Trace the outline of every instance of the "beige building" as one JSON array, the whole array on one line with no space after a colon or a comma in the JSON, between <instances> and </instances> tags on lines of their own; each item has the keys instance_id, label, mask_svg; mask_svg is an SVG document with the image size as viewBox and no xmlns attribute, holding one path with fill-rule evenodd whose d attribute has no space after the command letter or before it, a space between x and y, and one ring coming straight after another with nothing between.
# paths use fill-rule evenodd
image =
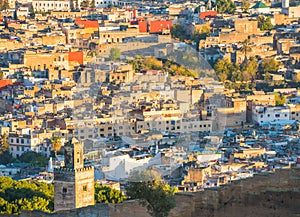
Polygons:
<instances>
[{"instance_id":1,"label":"beige building","mask_svg":"<svg viewBox=\"0 0 300 217\"><path fill-rule=\"evenodd\" d=\"M234 154L234 158L248 159L251 158L260 157L265 154L266 150L263 148L251 148L249 149L243 149L235 153Z\"/></svg>"},{"instance_id":2,"label":"beige building","mask_svg":"<svg viewBox=\"0 0 300 217\"><path fill-rule=\"evenodd\" d=\"M133 81L134 72L133 67L131 64L119 64L114 70L109 73L109 82L122 83L127 83Z\"/></svg>"},{"instance_id":3,"label":"beige building","mask_svg":"<svg viewBox=\"0 0 300 217\"><path fill-rule=\"evenodd\" d=\"M222 130L226 127L236 127L241 126L246 123L246 102L245 98L227 98L226 103L227 108L216 108L213 113L213 117L215 117L216 125L216 130Z\"/></svg>"}]
</instances>

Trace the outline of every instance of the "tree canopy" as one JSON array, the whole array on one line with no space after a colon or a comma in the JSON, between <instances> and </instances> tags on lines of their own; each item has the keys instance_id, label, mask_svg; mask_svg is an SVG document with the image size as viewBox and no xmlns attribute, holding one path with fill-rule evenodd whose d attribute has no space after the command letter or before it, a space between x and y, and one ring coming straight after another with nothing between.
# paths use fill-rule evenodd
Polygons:
<instances>
[{"instance_id":1,"label":"tree canopy","mask_svg":"<svg viewBox=\"0 0 300 217\"><path fill-rule=\"evenodd\" d=\"M159 60L154 57L147 57L145 58L144 59L144 66L149 69L157 70L161 70L163 66L163 65L162 61Z\"/></svg>"},{"instance_id":2,"label":"tree canopy","mask_svg":"<svg viewBox=\"0 0 300 217\"><path fill-rule=\"evenodd\" d=\"M90 5L89 0L84 0L80 3L80 7L84 8L88 8Z\"/></svg>"},{"instance_id":3,"label":"tree canopy","mask_svg":"<svg viewBox=\"0 0 300 217\"><path fill-rule=\"evenodd\" d=\"M8 150L1 152L0 150L0 164L4 165L14 162L15 160L9 152Z\"/></svg>"},{"instance_id":4,"label":"tree canopy","mask_svg":"<svg viewBox=\"0 0 300 217\"><path fill-rule=\"evenodd\" d=\"M48 184L41 182L16 181L9 177L4 177L0 177L0 214L20 214L24 210L40 210L46 212L54 212L54 188L53 184ZM121 203L126 198L122 194L122 192L96 183L95 186L95 201L98 203Z\"/></svg>"},{"instance_id":5,"label":"tree canopy","mask_svg":"<svg viewBox=\"0 0 300 217\"><path fill-rule=\"evenodd\" d=\"M264 60L263 58L261 65L261 69L263 73L273 73L278 71L279 67L278 62L274 59L276 58L265 58Z\"/></svg>"},{"instance_id":6,"label":"tree canopy","mask_svg":"<svg viewBox=\"0 0 300 217\"><path fill-rule=\"evenodd\" d=\"M96 5L95 0L91 0L90 7L91 8L96 8Z\"/></svg>"},{"instance_id":7,"label":"tree canopy","mask_svg":"<svg viewBox=\"0 0 300 217\"><path fill-rule=\"evenodd\" d=\"M129 197L133 199L140 199L142 205L147 207L149 214L154 217L167 217L170 210L175 207L175 203L174 196L176 189L171 187L167 184L162 181L158 175L158 174L153 171L149 170L145 170L140 172L136 171L132 174L126 187L126 192Z\"/></svg>"},{"instance_id":8,"label":"tree canopy","mask_svg":"<svg viewBox=\"0 0 300 217\"><path fill-rule=\"evenodd\" d=\"M243 0L242 3L241 9L242 8L244 12L248 12L250 7L250 4L248 0Z\"/></svg>"},{"instance_id":9,"label":"tree canopy","mask_svg":"<svg viewBox=\"0 0 300 217\"><path fill-rule=\"evenodd\" d=\"M43 183L39 182L15 181L9 177L0 177L0 214L20 214L24 210L40 210L46 212L52 212L54 209L54 189L53 185Z\"/></svg>"},{"instance_id":10,"label":"tree canopy","mask_svg":"<svg viewBox=\"0 0 300 217\"><path fill-rule=\"evenodd\" d=\"M6 133L4 133L4 134L0 136L0 153L5 152L3 151L7 151L9 150L9 146L8 137Z\"/></svg>"},{"instance_id":11,"label":"tree canopy","mask_svg":"<svg viewBox=\"0 0 300 217\"><path fill-rule=\"evenodd\" d=\"M121 53L120 49L116 48L111 48L110 52L109 59L113 61L119 60L121 56Z\"/></svg>"},{"instance_id":12,"label":"tree canopy","mask_svg":"<svg viewBox=\"0 0 300 217\"><path fill-rule=\"evenodd\" d=\"M56 156L57 151L58 151L60 150L62 145L61 138L57 136L53 136L51 140L51 144L52 148L55 153Z\"/></svg>"},{"instance_id":13,"label":"tree canopy","mask_svg":"<svg viewBox=\"0 0 300 217\"><path fill-rule=\"evenodd\" d=\"M236 8L236 7L233 1L229 0L217 0L216 3L217 8L218 12L219 13L223 14L224 13L233 14L235 12Z\"/></svg>"},{"instance_id":14,"label":"tree canopy","mask_svg":"<svg viewBox=\"0 0 300 217\"><path fill-rule=\"evenodd\" d=\"M9 9L9 1L7 0L3 0L2 2L1 0L0 7L0 11Z\"/></svg>"},{"instance_id":15,"label":"tree canopy","mask_svg":"<svg viewBox=\"0 0 300 217\"><path fill-rule=\"evenodd\" d=\"M43 167L47 167L46 166L48 162L48 159L41 154L42 153L38 153L31 151L29 152L25 152L21 155L19 159L18 159L20 162L29 163L33 166Z\"/></svg>"},{"instance_id":16,"label":"tree canopy","mask_svg":"<svg viewBox=\"0 0 300 217\"><path fill-rule=\"evenodd\" d=\"M224 82L225 80L229 80L233 82L238 81L253 81L257 78L258 66L258 62L256 58L252 57L249 60L247 59L239 66L233 63L228 59L221 59L217 61L214 67L217 75L220 80L220 81Z\"/></svg>"},{"instance_id":17,"label":"tree canopy","mask_svg":"<svg viewBox=\"0 0 300 217\"><path fill-rule=\"evenodd\" d=\"M98 203L120 203L124 201L125 197L126 196L123 196L121 191L115 189L95 183L95 202Z\"/></svg>"},{"instance_id":18,"label":"tree canopy","mask_svg":"<svg viewBox=\"0 0 300 217\"><path fill-rule=\"evenodd\" d=\"M286 101L286 97L284 95L277 93L275 93L275 100L276 106L280 106L284 105Z\"/></svg>"},{"instance_id":19,"label":"tree canopy","mask_svg":"<svg viewBox=\"0 0 300 217\"><path fill-rule=\"evenodd\" d=\"M258 18L258 26L260 29L260 30L264 31L268 31L272 29L273 28L273 24L271 23L271 19L268 15L266 18L264 15L260 15Z\"/></svg>"}]
</instances>

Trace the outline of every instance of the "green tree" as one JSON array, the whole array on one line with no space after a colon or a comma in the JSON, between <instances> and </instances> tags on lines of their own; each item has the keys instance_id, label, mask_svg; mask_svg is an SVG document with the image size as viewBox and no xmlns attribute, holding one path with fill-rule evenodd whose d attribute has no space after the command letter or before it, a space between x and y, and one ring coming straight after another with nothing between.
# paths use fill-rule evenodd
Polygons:
<instances>
[{"instance_id":1,"label":"green tree","mask_svg":"<svg viewBox=\"0 0 300 217\"><path fill-rule=\"evenodd\" d=\"M172 28L172 30L171 34L173 38L178 39L181 41L184 41L188 39L187 36L186 31L184 27L185 26L183 26L179 24L175 24Z\"/></svg>"},{"instance_id":2,"label":"green tree","mask_svg":"<svg viewBox=\"0 0 300 217\"><path fill-rule=\"evenodd\" d=\"M94 57L98 55L98 52L95 50L90 50L87 52L87 56L92 57Z\"/></svg>"},{"instance_id":3,"label":"green tree","mask_svg":"<svg viewBox=\"0 0 300 217\"><path fill-rule=\"evenodd\" d=\"M0 10L5 10L9 9L9 4L8 0L3 0L5 1L1 1L0 5L1 3Z\"/></svg>"},{"instance_id":4,"label":"green tree","mask_svg":"<svg viewBox=\"0 0 300 217\"><path fill-rule=\"evenodd\" d=\"M256 79L256 75L258 70L258 62L255 58L251 58L248 60L243 62L243 64L241 66L241 70L243 73L243 81L247 81L250 80L254 81Z\"/></svg>"},{"instance_id":5,"label":"green tree","mask_svg":"<svg viewBox=\"0 0 300 217\"><path fill-rule=\"evenodd\" d=\"M196 14L200 12L200 5L198 6L194 9L194 14Z\"/></svg>"},{"instance_id":6,"label":"green tree","mask_svg":"<svg viewBox=\"0 0 300 217\"><path fill-rule=\"evenodd\" d=\"M247 53L252 51L252 48L250 46L250 41L251 40L247 39L243 41L241 50L244 54L244 61L247 61Z\"/></svg>"},{"instance_id":7,"label":"green tree","mask_svg":"<svg viewBox=\"0 0 300 217\"><path fill-rule=\"evenodd\" d=\"M15 212L18 208L17 205L10 203L4 199L2 198L0 198L0 213L1 215L8 214L15 214Z\"/></svg>"},{"instance_id":8,"label":"green tree","mask_svg":"<svg viewBox=\"0 0 300 217\"><path fill-rule=\"evenodd\" d=\"M263 58L261 65L261 69L263 73L276 73L278 71L279 67L278 62L274 59L276 58L265 58L264 60Z\"/></svg>"},{"instance_id":9,"label":"green tree","mask_svg":"<svg viewBox=\"0 0 300 217\"><path fill-rule=\"evenodd\" d=\"M53 136L51 140L52 151L53 150L55 154L55 158L57 155L57 150L58 152L61 148L62 144L61 138L57 136Z\"/></svg>"},{"instance_id":10,"label":"green tree","mask_svg":"<svg viewBox=\"0 0 300 217\"><path fill-rule=\"evenodd\" d=\"M0 79L3 79L4 78L4 74L2 70L0 70Z\"/></svg>"},{"instance_id":11,"label":"green tree","mask_svg":"<svg viewBox=\"0 0 300 217\"><path fill-rule=\"evenodd\" d=\"M4 134L0 136L0 153L5 152L3 151L7 151L9 150L9 146L8 137L6 133L4 133Z\"/></svg>"},{"instance_id":12,"label":"green tree","mask_svg":"<svg viewBox=\"0 0 300 217\"><path fill-rule=\"evenodd\" d=\"M54 189L53 185L38 182L16 181L8 177L0 177L0 214L20 214L24 210L40 210L46 212L52 212L54 208L53 201L54 203Z\"/></svg>"},{"instance_id":13,"label":"green tree","mask_svg":"<svg viewBox=\"0 0 300 217\"><path fill-rule=\"evenodd\" d=\"M144 64L146 68L156 70L161 70L163 66L163 65L162 61L159 60L154 57L146 57L144 60Z\"/></svg>"},{"instance_id":14,"label":"green tree","mask_svg":"<svg viewBox=\"0 0 300 217\"><path fill-rule=\"evenodd\" d=\"M120 49L116 48L111 48L110 52L109 59L113 61L119 60L121 56L121 53Z\"/></svg>"},{"instance_id":15,"label":"green tree","mask_svg":"<svg viewBox=\"0 0 300 217\"><path fill-rule=\"evenodd\" d=\"M175 203L174 196L176 189L172 188L161 180L157 173L153 171L145 170L140 172L136 171L132 174L126 187L126 192L129 197L133 199L140 199L142 205L147 207L149 214L154 217L167 217L170 210L175 207Z\"/></svg>"},{"instance_id":16,"label":"green tree","mask_svg":"<svg viewBox=\"0 0 300 217\"><path fill-rule=\"evenodd\" d=\"M12 156L8 150L6 151L1 152L0 150L0 164L5 165L11 163L13 163L15 160Z\"/></svg>"},{"instance_id":17,"label":"green tree","mask_svg":"<svg viewBox=\"0 0 300 217\"><path fill-rule=\"evenodd\" d=\"M218 12L219 13L223 14L224 13L233 14L235 12L236 8L236 7L233 1L231 0L217 0L216 3L217 8Z\"/></svg>"},{"instance_id":18,"label":"green tree","mask_svg":"<svg viewBox=\"0 0 300 217\"><path fill-rule=\"evenodd\" d=\"M243 0L242 3L241 9L242 8L244 12L248 12L250 7L250 4L248 0Z\"/></svg>"},{"instance_id":19,"label":"green tree","mask_svg":"<svg viewBox=\"0 0 300 217\"><path fill-rule=\"evenodd\" d=\"M258 26L260 29L260 30L264 31L268 31L272 29L273 28L273 24L271 23L271 19L268 15L266 18L264 15L260 15L258 18Z\"/></svg>"},{"instance_id":20,"label":"green tree","mask_svg":"<svg viewBox=\"0 0 300 217\"><path fill-rule=\"evenodd\" d=\"M80 5L80 7L84 8L88 8L90 5L89 0L83 0Z\"/></svg>"},{"instance_id":21,"label":"green tree","mask_svg":"<svg viewBox=\"0 0 300 217\"><path fill-rule=\"evenodd\" d=\"M199 44L200 40L205 40L208 35L209 35L211 31L209 27L210 26L205 26L200 30L202 31L195 32L192 39L196 44L196 48L198 49L199 48Z\"/></svg>"},{"instance_id":22,"label":"green tree","mask_svg":"<svg viewBox=\"0 0 300 217\"><path fill-rule=\"evenodd\" d=\"M41 154L42 153L38 153L31 151L27 152L25 152L21 155L19 159L20 161L25 163L29 163L34 166L42 167L46 167L47 163L48 163L48 159Z\"/></svg>"},{"instance_id":23,"label":"green tree","mask_svg":"<svg viewBox=\"0 0 300 217\"><path fill-rule=\"evenodd\" d=\"M90 7L90 8L94 8L92 9L96 8L96 5L95 0L91 0Z\"/></svg>"},{"instance_id":24,"label":"green tree","mask_svg":"<svg viewBox=\"0 0 300 217\"><path fill-rule=\"evenodd\" d=\"M286 97L284 95L277 93L275 93L275 100L276 106L281 106L285 104L286 102Z\"/></svg>"},{"instance_id":25,"label":"green tree","mask_svg":"<svg viewBox=\"0 0 300 217\"><path fill-rule=\"evenodd\" d=\"M105 186L95 183L95 202L98 203L121 203L124 201L125 197L126 196L123 196L121 191Z\"/></svg>"},{"instance_id":26,"label":"green tree","mask_svg":"<svg viewBox=\"0 0 300 217\"><path fill-rule=\"evenodd\" d=\"M234 64L228 59L222 60L224 59L219 59L214 66L216 73L219 79L223 82L227 79L233 81L241 80L241 73L238 66Z\"/></svg>"}]
</instances>

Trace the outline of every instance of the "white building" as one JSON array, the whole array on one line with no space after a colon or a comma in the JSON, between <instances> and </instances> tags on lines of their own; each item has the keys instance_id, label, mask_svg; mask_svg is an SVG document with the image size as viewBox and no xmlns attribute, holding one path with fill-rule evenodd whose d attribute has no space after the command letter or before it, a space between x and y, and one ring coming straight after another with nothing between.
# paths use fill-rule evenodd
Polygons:
<instances>
[{"instance_id":1,"label":"white building","mask_svg":"<svg viewBox=\"0 0 300 217\"><path fill-rule=\"evenodd\" d=\"M71 9L70 1L64 0L57 1L39 0L33 0L32 3L32 5L34 9L34 11L45 11L43 12L50 11L67 11Z\"/></svg>"},{"instance_id":2,"label":"white building","mask_svg":"<svg viewBox=\"0 0 300 217\"><path fill-rule=\"evenodd\" d=\"M18 17L23 17L21 16L26 17L29 15L29 8L27 7L19 7L16 11L17 18Z\"/></svg>"},{"instance_id":3,"label":"white building","mask_svg":"<svg viewBox=\"0 0 300 217\"><path fill-rule=\"evenodd\" d=\"M283 121L288 121L290 118L290 112L289 107L283 106L278 107L260 106L254 106L252 110L252 118L253 122L259 124L259 125L268 123L272 122Z\"/></svg>"},{"instance_id":4,"label":"white building","mask_svg":"<svg viewBox=\"0 0 300 217\"><path fill-rule=\"evenodd\" d=\"M112 155L104 157L102 160L103 172L105 174L105 178L111 180L116 180L123 179L128 177L132 171L137 170L142 170L147 168L152 165L157 165L161 164L161 155L159 154L154 157L151 157L151 156L147 154L143 155L135 156L131 158L128 154L124 154L120 155L120 153L116 153Z\"/></svg>"},{"instance_id":5,"label":"white building","mask_svg":"<svg viewBox=\"0 0 300 217\"><path fill-rule=\"evenodd\" d=\"M110 5L115 6L126 6L131 4L130 2L115 0L96 0L95 3L96 3L96 7L99 8L104 8L110 6Z\"/></svg>"},{"instance_id":6,"label":"white building","mask_svg":"<svg viewBox=\"0 0 300 217\"><path fill-rule=\"evenodd\" d=\"M9 150L13 157L17 158L21 156L23 153L32 151L43 154L46 158L50 156L51 148L51 144L46 142L46 141L39 139L37 135L33 135L33 133L29 132L23 132L21 133L10 133L8 136L8 141L10 146L10 150Z\"/></svg>"}]
</instances>

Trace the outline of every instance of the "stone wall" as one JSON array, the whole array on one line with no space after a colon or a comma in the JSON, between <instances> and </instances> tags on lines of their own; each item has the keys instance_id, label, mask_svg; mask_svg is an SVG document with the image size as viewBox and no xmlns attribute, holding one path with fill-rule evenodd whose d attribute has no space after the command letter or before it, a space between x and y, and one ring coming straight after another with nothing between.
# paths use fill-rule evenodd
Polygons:
<instances>
[{"instance_id":1,"label":"stone wall","mask_svg":"<svg viewBox=\"0 0 300 217\"><path fill-rule=\"evenodd\" d=\"M286 217L300 216L300 167L291 169L279 170L272 174L260 174L248 179L233 182L229 185L214 189L209 189L202 192L194 193L178 193L175 198L178 205L170 212L169 217L241 217L254 217L258 216L271 217L277 217L288 216ZM99 204L75 210L59 212L54 214L47 214L40 212L23 212L20 217L29 217L48 216L57 217L68 216L72 217L87 216L91 217L95 216L112 217L149 217L145 208L139 205L138 201L127 201L121 204Z\"/></svg>"},{"instance_id":2,"label":"stone wall","mask_svg":"<svg viewBox=\"0 0 300 217\"><path fill-rule=\"evenodd\" d=\"M247 217L254 217L258 216L271 217L287 216L291 217L300 215L300 168L295 168L290 170L280 170L272 174L260 174L248 179L237 181L229 185L216 189L210 189L203 192L179 194L176 195L177 207L172 210L169 217L190 217L194 216L209 217L236 217L240 216Z\"/></svg>"}]
</instances>

